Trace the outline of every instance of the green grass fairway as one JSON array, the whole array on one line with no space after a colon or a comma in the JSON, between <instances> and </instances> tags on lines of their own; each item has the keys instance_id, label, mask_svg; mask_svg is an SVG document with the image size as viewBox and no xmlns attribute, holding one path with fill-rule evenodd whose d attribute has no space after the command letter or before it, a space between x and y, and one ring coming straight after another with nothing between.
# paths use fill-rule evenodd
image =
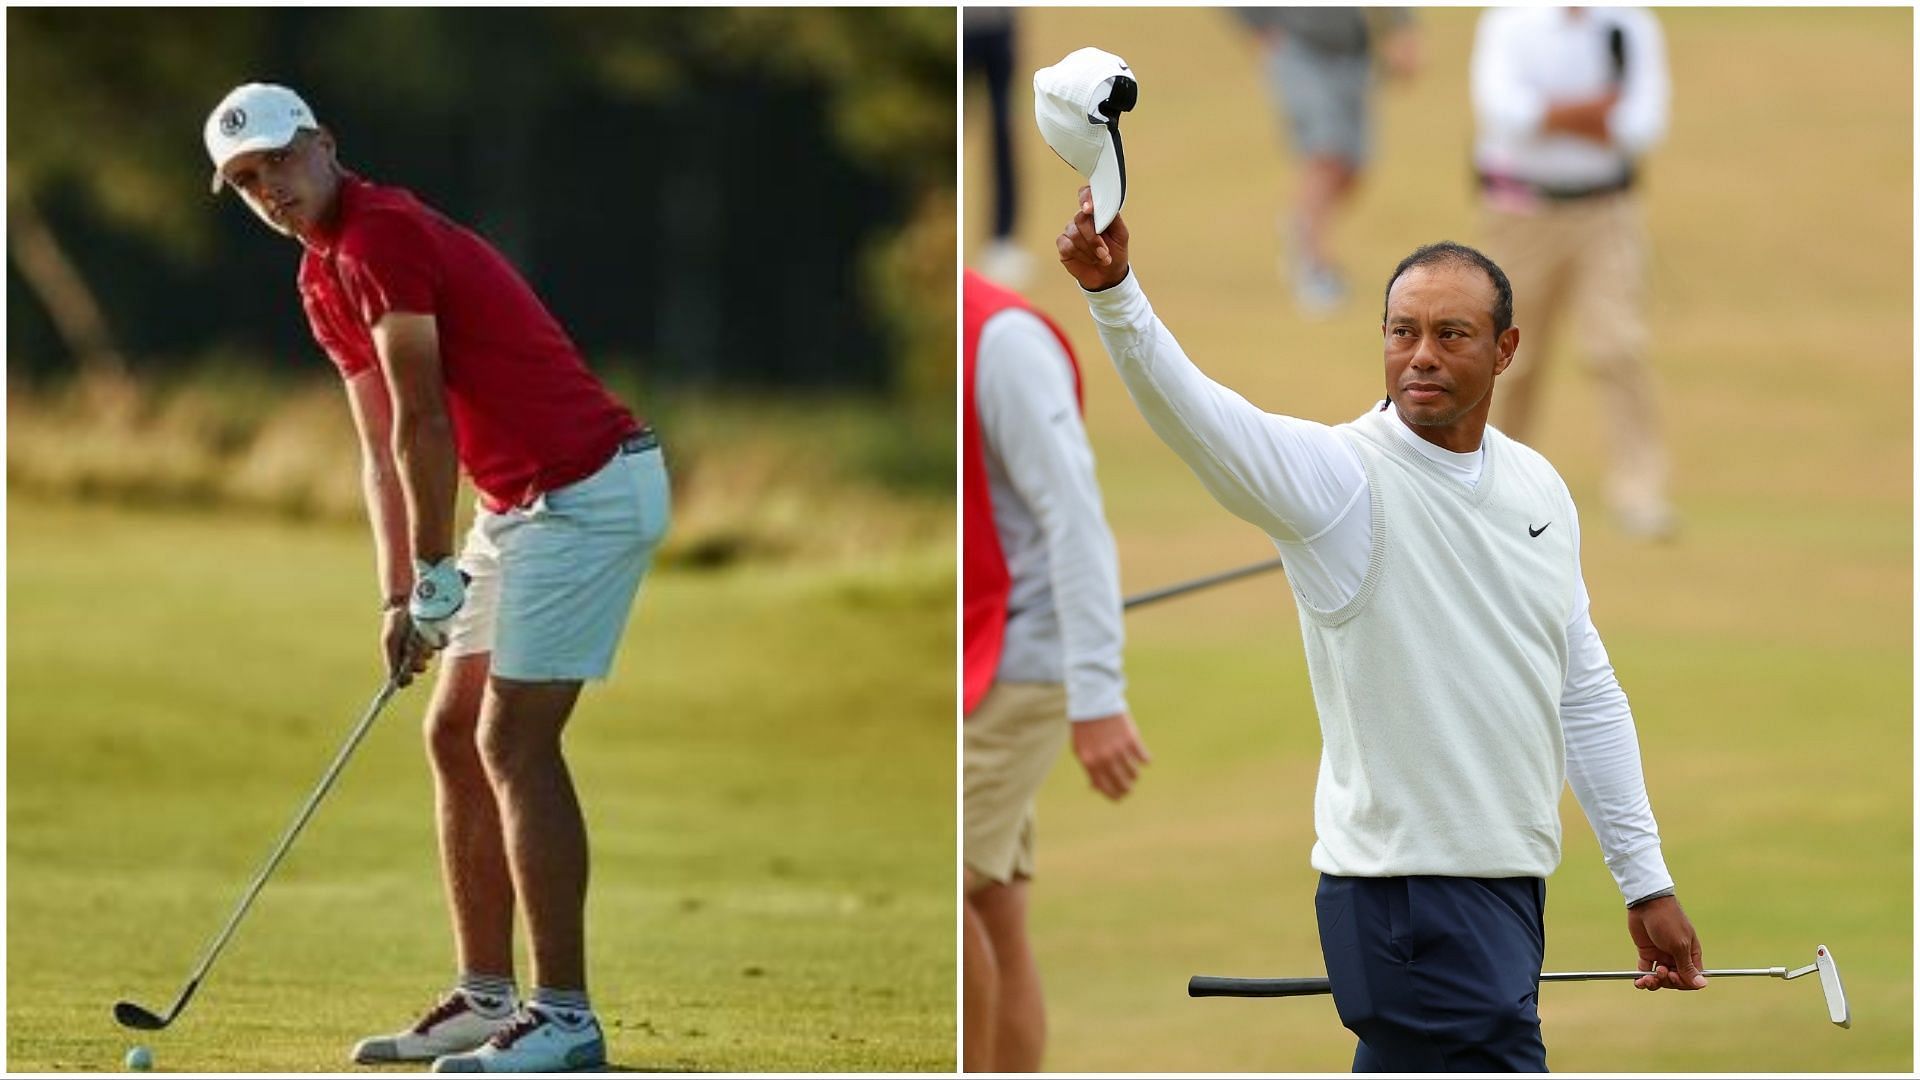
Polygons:
<instances>
[{"instance_id":1,"label":"green grass fairway","mask_svg":"<svg viewBox=\"0 0 1920 1080\"><path fill-rule=\"evenodd\" d=\"M362 529L14 502L9 508L7 1066L14 1071L115 1070L133 1042L152 1045L161 1071L344 1071L355 1039L407 1023L449 980L452 962L431 831L431 789L417 729L427 691L416 686L394 700L174 1028L151 1034L119 1030L108 1011L123 996L163 1012L378 685L368 543ZM887 558L651 578L611 682L587 690L568 743L594 841L589 923L590 979L619 1069L682 1071L951 1070L954 1059L953 557L947 546Z\"/></svg>"},{"instance_id":2,"label":"green grass fairway","mask_svg":"<svg viewBox=\"0 0 1920 1080\"><path fill-rule=\"evenodd\" d=\"M1584 509L1584 560L1596 618L1633 705L1667 857L1714 967L1804 965L1823 941L1836 952L1853 1001L1853 1030L1830 1027L1814 984L1732 979L1700 994L1641 993L1621 984L1550 985L1540 998L1551 1065L1559 1071L1908 1071L1913 1068L1912 13L1904 9L1664 9L1675 87L1671 134L1644 169L1655 253L1652 330L1684 532L1677 544L1650 547L1624 539L1604 514L1598 402L1566 335L1537 444L1560 468ZM1069 278L1052 263L1052 238L1073 212L1077 179L1034 132L1026 73L1089 43L1121 54L1140 75L1140 107L1125 120L1133 257L1148 296L1198 364L1266 409L1340 423L1382 393L1377 319L1386 272L1419 242L1479 239L1467 168L1472 126L1465 75L1477 11L1423 11L1425 69L1415 84L1386 86L1379 100L1376 165L1335 235L1356 295L1334 320L1302 322L1278 276L1276 224L1296 176L1253 49L1233 15L1205 9L1025 10L1014 106L1023 206L1018 238L1037 258L1031 297L1059 317L1084 361L1088 418L1129 593L1273 555L1258 533L1218 508L1133 411ZM1089 791L1076 765L1061 763L1042 795L1034 928L1049 992L1052 1070L1346 1071L1354 1046L1328 1000L1187 1000L1188 975L1314 975L1323 972L1312 908L1311 803L1319 743L1290 592L1272 575L1138 611L1128 617L1130 699L1155 759L1135 796L1116 808ZM1633 967L1619 899L1578 806L1567 797L1564 864L1549 882L1547 966L1556 970ZM965 237L976 251L990 221L984 93L968 86Z\"/></svg>"}]
</instances>

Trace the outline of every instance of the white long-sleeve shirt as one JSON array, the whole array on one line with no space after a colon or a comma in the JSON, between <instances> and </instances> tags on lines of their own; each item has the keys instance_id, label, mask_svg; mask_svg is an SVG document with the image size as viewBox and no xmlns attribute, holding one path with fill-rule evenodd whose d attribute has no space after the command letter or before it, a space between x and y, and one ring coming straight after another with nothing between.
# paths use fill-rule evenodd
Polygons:
<instances>
[{"instance_id":1,"label":"white long-sleeve shirt","mask_svg":"<svg viewBox=\"0 0 1920 1080\"><path fill-rule=\"evenodd\" d=\"M1118 286L1086 295L1101 338L1149 427L1183 459L1222 506L1265 531L1284 557L1289 577L1300 601L1324 613L1340 608L1357 595L1366 577L1374 544L1368 476L1355 450L1328 425L1263 411L1199 371L1152 309L1133 272ZM1568 660L1559 706L1570 781L1624 898L1630 902L1672 886L1645 788L1633 717L1590 615L1588 592L1580 579L1566 632ZM1395 425L1410 446L1469 488L1478 481L1482 453L1452 454Z\"/></svg>"},{"instance_id":2,"label":"white long-sleeve shirt","mask_svg":"<svg viewBox=\"0 0 1920 1080\"><path fill-rule=\"evenodd\" d=\"M1093 720L1126 711L1121 656L1124 639L1115 544L1105 519L1091 451L1081 419L1071 362L1050 329L1032 312L1011 307L990 317L981 328L975 367L975 403L984 438L986 470L998 539L1011 577L1007 621L996 681L1065 683L1070 720Z\"/></svg>"},{"instance_id":3,"label":"white long-sleeve shirt","mask_svg":"<svg viewBox=\"0 0 1920 1080\"><path fill-rule=\"evenodd\" d=\"M1655 17L1643 8L1490 8L1480 18L1470 65L1471 96L1478 126L1474 156L1480 171L1551 187L1577 188L1615 183L1631 163L1659 142L1668 125L1670 86L1663 35ZM1621 32L1625 62L1618 81L1621 96L1608 115L1610 145L1567 133L1543 130L1548 108L1555 103L1600 97L1617 83L1608 39L1615 28Z\"/></svg>"}]
</instances>

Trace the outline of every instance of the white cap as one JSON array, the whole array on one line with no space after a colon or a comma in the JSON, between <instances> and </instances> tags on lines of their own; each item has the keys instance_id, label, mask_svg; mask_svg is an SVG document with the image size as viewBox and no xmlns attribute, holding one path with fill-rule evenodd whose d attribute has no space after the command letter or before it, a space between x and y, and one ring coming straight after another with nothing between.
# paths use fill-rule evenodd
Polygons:
<instances>
[{"instance_id":1,"label":"white cap","mask_svg":"<svg viewBox=\"0 0 1920 1080\"><path fill-rule=\"evenodd\" d=\"M1095 231L1104 231L1121 209L1126 193L1125 167L1118 127L1119 114L1132 109L1137 101L1137 79L1119 56L1089 46L1069 54L1055 65L1036 71L1033 78L1036 121L1046 142L1091 184Z\"/></svg>"},{"instance_id":2,"label":"white cap","mask_svg":"<svg viewBox=\"0 0 1920 1080\"><path fill-rule=\"evenodd\" d=\"M225 181L220 169L235 156L252 151L283 148L290 143L300 129L318 129L318 121L304 101L292 90L275 84L249 83L235 88L212 110L205 123L203 133L206 148L214 166L211 190L217 194Z\"/></svg>"}]
</instances>

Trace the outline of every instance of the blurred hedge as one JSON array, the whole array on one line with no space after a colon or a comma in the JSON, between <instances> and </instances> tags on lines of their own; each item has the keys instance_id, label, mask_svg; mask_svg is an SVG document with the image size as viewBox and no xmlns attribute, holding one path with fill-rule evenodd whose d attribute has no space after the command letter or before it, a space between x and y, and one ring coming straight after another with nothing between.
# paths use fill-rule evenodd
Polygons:
<instances>
[{"instance_id":1,"label":"blurred hedge","mask_svg":"<svg viewBox=\"0 0 1920 1080\"><path fill-rule=\"evenodd\" d=\"M294 246L266 232L231 196L209 201L200 129L207 110L235 83L258 78L294 84L338 137L346 164L375 179L408 187L501 245L602 370L624 367L653 384L727 391L825 389L886 396L914 415L951 417L955 17L951 8L489 9L10 9L7 16L9 159L8 368L10 383L59 381L81 366L151 375L220 355L266 356L276 372L319 370L292 288ZM950 419L922 433L928 454L950 453Z\"/></svg>"}]
</instances>

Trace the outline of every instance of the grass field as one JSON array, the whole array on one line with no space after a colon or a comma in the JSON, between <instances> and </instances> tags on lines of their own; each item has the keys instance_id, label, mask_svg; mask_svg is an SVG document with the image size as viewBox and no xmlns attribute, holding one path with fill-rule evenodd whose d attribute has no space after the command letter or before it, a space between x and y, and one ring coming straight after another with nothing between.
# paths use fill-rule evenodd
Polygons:
<instances>
[{"instance_id":1,"label":"grass field","mask_svg":"<svg viewBox=\"0 0 1920 1080\"><path fill-rule=\"evenodd\" d=\"M1913 1068L1912 23L1906 10L1665 9L1674 81L1672 132L1644 171L1656 257L1652 323L1684 533L1672 546L1647 546L1623 538L1602 513L1600 427L1575 354L1562 355L1538 441L1586 508L1584 561L1596 619L1633 704L1666 853L1712 966L1807 964L1817 943L1831 945L1846 976L1856 1018L1850 1032L1827 1025L1817 989L1803 982L1731 980L1698 995L1644 994L1616 984L1549 986L1541 996L1551 1066L1562 1071L1907 1071ZM1465 84L1475 11L1425 11L1425 69L1416 83L1382 91L1375 170L1336 235L1357 295L1333 321L1299 321L1276 273L1277 220L1293 178L1253 50L1230 14L1204 10L1026 10L1014 108L1024 203L1018 237L1038 260L1031 296L1059 316L1084 361L1089 422L1128 592L1271 556L1259 534L1217 508L1133 411L1066 276L1051 264L1051 238L1071 214L1076 179L1033 132L1024 73L1089 43L1120 53L1140 75L1141 105L1125 122L1133 261L1156 308L1200 365L1265 408L1337 423L1381 393L1377 303L1387 270L1418 242L1478 238L1466 173L1471 131ZM1311 801L1319 744L1290 593L1272 576L1140 611L1128 618L1130 699L1156 760L1133 799L1109 807L1064 763L1043 792L1034 924L1051 1004L1051 1070L1346 1070L1353 1048L1328 999L1193 1002L1183 996L1188 974L1307 975L1323 971L1312 914ZM1576 804L1567 797L1565 861L1548 885L1548 968L1632 967L1619 899ZM964 237L977 249L988 219L984 95L968 87Z\"/></svg>"},{"instance_id":2,"label":"grass field","mask_svg":"<svg viewBox=\"0 0 1920 1080\"><path fill-rule=\"evenodd\" d=\"M149 1037L117 1029L108 1008L123 996L163 1011L381 680L374 655L368 546L362 528L14 500L9 507L7 1068L112 1071L135 1040L153 1046L162 1071L343 1071L356 1037L398 1027L431 1001L452 972L433 849L430 784L417 735L424 690L403 691L369 737L179 1022ZM954 1050L953 556L944 542L880 557L745 566L725 572L666 571L651 579L611 682L589 690L570 729L569 751L595 840L589 932L592 987L619 1069L688 1071L951 1070Z\"/></svg>"}]
</instances>

